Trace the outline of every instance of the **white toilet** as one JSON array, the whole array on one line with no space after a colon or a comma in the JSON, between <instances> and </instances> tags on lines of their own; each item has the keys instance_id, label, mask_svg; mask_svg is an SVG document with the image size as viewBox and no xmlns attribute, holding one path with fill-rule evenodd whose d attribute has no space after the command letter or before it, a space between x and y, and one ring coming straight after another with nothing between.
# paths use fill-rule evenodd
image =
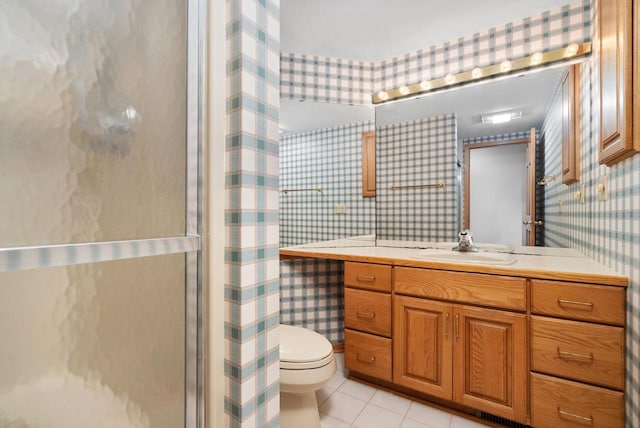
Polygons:
<instances>
[{"instance_id":1,"label":"white toilet","mask_svg":"<svg viewBox=\"0 0 640 428\"><path fill-rule=\"evenodd\" d=\"M336 371L336 364L331 343L321 335L309 329L286 325L279 325L280 347L280 428L320 428L320 422L315 392L323 387Z\"/></svg>"}]
</instances>

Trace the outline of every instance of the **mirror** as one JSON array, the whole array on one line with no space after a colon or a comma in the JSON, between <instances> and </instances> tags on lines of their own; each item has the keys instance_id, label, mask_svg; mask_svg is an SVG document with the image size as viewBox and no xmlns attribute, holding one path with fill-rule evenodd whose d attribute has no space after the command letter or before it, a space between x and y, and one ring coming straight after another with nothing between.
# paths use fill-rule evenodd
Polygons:
<instances>
[{"instance_id":1,"label":"mirror","mask_svg":"<svg viewBox=\"0 0 640 428\"><path fill-rule=\"evenodd\" d=\"M375 219L375 198L362 198L362 133L374 131L374 111L372 106L355 106L314 102L301 102L281 99L280 110L280 247L320 242L330 241L350 237L350 245L374 245Z\"/></svg>"},{"instance_id":2,"label":"mirror","mask_svg":"<svg viewBox=\"0 0 640 428\"><path fill-rule=\"evenodd\" d=\"M552 181L547 186L535 185L544 175L559 174L560 163L545 159L545 146L555 154L560 143L561 115L558 94L561 78L566 71L566 65L457 88L417 98L376 106L377 189L376 212L376 229L377 245L401 245L402 241L456 241L458 232L466 228L472 229L476 242L503 244L514 246L544 244L544 194L560 184ZM539 160L533 177L534 168L527 168L534 154ZM531 128L535 128L534 145L529 146ZM559 171L545 171L544 166L550 164ZM535 204L539 205L537 211L527 213Z\"/></svg>"}]
</instances>

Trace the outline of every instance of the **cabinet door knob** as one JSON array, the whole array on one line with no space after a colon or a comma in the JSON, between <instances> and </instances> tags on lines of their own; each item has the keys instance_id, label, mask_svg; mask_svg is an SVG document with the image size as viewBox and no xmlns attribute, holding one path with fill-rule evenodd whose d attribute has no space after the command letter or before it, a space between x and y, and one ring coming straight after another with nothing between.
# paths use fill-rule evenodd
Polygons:
<instances>
[{"instance_id":1,"label":"cabinet door knob","mask_svg":"<svg viewBox=\"0 0 640 428\"><path fill-rule=\"evenodd\" d=\"M455 317L455 334L457 340L459 337L459 314L456 314Z\"/></svg>"},{"instance_id":2,"label":"cabinet door knob","mask_svg":"<svg viewBox=\"0 0 640 428\"><path fill-rule=\"evenodd\" d=\"M445 328L444 332L445 334L445 338L448 338L449 330L449 313L446 313L445 316Z\"/></svg>"}]
</instances>

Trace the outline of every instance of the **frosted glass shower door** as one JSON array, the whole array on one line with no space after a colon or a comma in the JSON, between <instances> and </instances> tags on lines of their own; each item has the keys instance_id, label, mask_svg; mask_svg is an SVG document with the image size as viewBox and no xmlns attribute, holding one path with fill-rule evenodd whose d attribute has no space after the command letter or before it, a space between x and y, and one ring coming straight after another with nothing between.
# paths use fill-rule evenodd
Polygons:
<instances>
[{"instance_id":1,"label":"frosted glass shower door","mask_svg":"<svg viewBox=\"0 0 640 428\"><path fill-rule=\"evenodd\" d=\"M199 415L198 378L198 263L200 244L198 220L198 112L200 104L197 82L200 70L198 2L189 0L80 0L68 1L4 0L0 8L0 427L196 427Z\"/></svg>"}]
</instances>

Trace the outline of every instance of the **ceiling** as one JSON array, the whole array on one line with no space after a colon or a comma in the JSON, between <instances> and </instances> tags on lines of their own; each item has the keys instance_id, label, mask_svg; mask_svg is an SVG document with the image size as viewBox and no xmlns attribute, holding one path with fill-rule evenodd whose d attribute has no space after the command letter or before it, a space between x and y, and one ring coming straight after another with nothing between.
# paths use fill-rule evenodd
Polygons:
<instances>
[{"instance_id":1,"label":"ceiling","mask_svg":"<svg viewBox=\"0 0 640 428\"><path fill-rule=\"evenodd\" d=\"M444 2L409 0L325 0L321 2L308 0L281 0L281 52L373 61L390 58L496 26L568 4L571 0L545 0L535 1L513 0L463 0ZM429 96L430 101L421 102L420 118L435 114L455 112L458 116L459 138L514 132L540 125L559 81L562 68L534 76L531 85L517 85L521 79L512 78ZM281 100L280 128L284 135L375 119L373 107ZM478 125L480 114L521 108L524 118L506 125L489 127ZM394 104L394 109L408 111L413 100ZM490 95L480 95L491 84Z\"/></svg>"},{"instance_id":2,"label":"ceiling","mask_svg":"<svg viewBox=\"0 0 640 428\"><path fill-rule=\"evenodd\" d=\"M407 0L280 0L281 36L281 52L357 60L380 61L415 51L441 43L569 4L573 0L458 0L452 1Z\"/></svg>"}]
</instances>

